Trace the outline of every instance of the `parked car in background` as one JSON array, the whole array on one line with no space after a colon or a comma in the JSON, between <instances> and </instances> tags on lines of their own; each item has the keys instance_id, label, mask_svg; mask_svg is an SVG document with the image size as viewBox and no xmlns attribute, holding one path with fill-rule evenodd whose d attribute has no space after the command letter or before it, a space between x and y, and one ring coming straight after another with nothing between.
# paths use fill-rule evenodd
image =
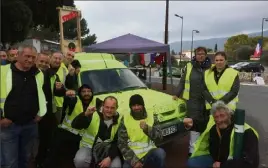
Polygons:
<instances>
[{"instance_id":1,"label":"parked car in background","mask_svg":"<svg viewBox=\"0 0 268 168\"><path fill-rule=\"evenodd\" d=\"M264 72L265 68L264 67L261 63L257 62L241 62L239 63L238 63L232 66L231 67L239 71L240 72Z\"/></svg>"},{"instance_id":2,"label":"parked car in background","mask_svg":"<svg viewBox=\"0 0 268 168\"><path fill-rule=\"evenodd\" d=\"M240 62L233 65L231 65L229 66L235 69L244 65L246 65L250 62Z\"/></svg>"},{"instance_id":3,"label":"parked car in background","mask_svg":"<svg viewBox=\"0 0 268 168\"><path fill-rule=\"evenodd\" d=\"M180 78L181 76L181 70L179 68L173 67L172 68L172 75L173 77L177 77ZM163 76L163 68L160 68L159 71L159 75L160 77ZM170 77L171 75L171 74L168 67L167 68L167 76Z\"/></svg>"}]
</instances>

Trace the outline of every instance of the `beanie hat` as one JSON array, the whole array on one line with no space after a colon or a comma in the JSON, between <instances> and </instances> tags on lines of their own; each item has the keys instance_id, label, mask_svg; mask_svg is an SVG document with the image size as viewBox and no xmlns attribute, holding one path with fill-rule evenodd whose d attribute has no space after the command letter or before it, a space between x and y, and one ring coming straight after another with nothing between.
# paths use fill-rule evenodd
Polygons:
<instances>
[{"instance_id":1,"label":"beanie hat","mask_svg":"<svg viewBox=\"0 0 268 168\"><path fill-rule=\"evenodd\" d=\"M136 94L130 97L129 106L130 108L134 105L138 104L139 105L145 106L144 101L142 96L138 94Z\"/></svg>"}]
</instances>

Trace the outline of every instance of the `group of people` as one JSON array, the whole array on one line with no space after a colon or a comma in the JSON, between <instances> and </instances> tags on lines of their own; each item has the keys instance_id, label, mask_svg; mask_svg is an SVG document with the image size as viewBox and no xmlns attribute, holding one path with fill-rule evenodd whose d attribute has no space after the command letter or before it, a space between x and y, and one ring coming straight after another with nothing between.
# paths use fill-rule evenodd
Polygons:
<instances>
[{"instance_id":1,"label":"group of people","mask_svg":"<svg viewBox=\"0 0 268 168\"><path fill-rule=\"evenodd\" d=\"M162 148L157 148L154 142L162 139L162 133L157 120L153 114L147 113L143 98L139 95L132 95L129 101L130 114L122 116L118 110L118 102L116 97L109 96L102 100L95 98L93 90L89 85L85 84L78 88L77 79L81 66L79 61L75 60L73 52L64 53L57 51L50 53L38 53L34 47L29 45L22 45L17 50L13 61L1 65L1 91L0 96L1 104L0 108L1 112L1 118L0 122L1 126L0 138L1 142L1 168L28 168L33 160L38 168L45 167L54 168L65 167L68 162L79 168L94 167L98 167L102 168L107 167L143 167L147 165L154 167L163 167L165 159L165 152Z\"/></svg>"},{"instance_id":2,"label":"group of people","mask_svg":"<svg viewBox=\"0 0 268 168\"><path fill-rule=\"evenodd\" d=\"M259 164L258 135L257 131L246 123L242 129L243 131L244 129L242 155L240 158L233 158L234 150L234 132L236 128L234 121L234 113L239 113L240 109L237 108L239 89L240 85L238 71L228 66L226 52L217 52L214 56L214 65L212 62L207 56L207 50L203 47L198 47L195 51L195 56L191 62L187 63L185 71L186 71L180 80L179 88L177 94L173 96L173 100L179 98L186 100L187 112L184 122L186 129L190 131L189 154L188 167L193 168L197 167L204 168L208 167L219 168L234 168L238 167L257 168Z\"/></svg>"},{"instance_id":3,"label":"group of people","mask_svg":"<svg viewBox=\"0 0 268 168\"><path fill-rule=\"evenodd\" d=\"M118 102L116 97L108 96L103 100L94 97L94 90L87 84L78 87L77 78L81 67L80 62L76 60L73 52L64 53L57 51L50 53L38 53L32 45L19 46L14 60L1 66L1 84L0 101L1 118L0 122L1 128L0 136L1 146L1 168L27 168L33 159L37 167L54 168L66 167L66 162L78 168L98 167L103 168L109 167L114 168L127 167L139 168L146 167L161 168L165 167L166 152L161 148L156 146L156 142L160 142L163 137L157 116L148 112L142 96L137 94L132 95L129 100L129 112L118 112ZM254 128L245 123L243 155L240 159L233 159L233 152L234 123L233 114L237 111L236 106L238 101L239 83L238 72L228 67L225 52L219 52L215 54L215 65L212 65L210 59L206 57L207 52L205 47L198 47L195 51L195 57L186 67L186 71L181 79L177 96L173 96L174 101L179 98L184 99L187 106L187 117L177 125L185 131L190 131L190 147L188 164L190 168L198 167L229 168L241 166L251 168L258 168L258 134Z\"/></svg>"}]
</instances>

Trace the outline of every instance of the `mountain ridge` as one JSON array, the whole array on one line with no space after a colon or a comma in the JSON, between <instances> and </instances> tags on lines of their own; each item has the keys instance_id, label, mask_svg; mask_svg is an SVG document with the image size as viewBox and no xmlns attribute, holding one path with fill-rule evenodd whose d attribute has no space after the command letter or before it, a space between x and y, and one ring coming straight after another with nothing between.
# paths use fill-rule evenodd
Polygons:
<instances>
[{"instance_id":1,"label":"mountain ridge","mask_svg":"<svg viewBox=\"0 0 268 168\"><path fill-rule=\"evenodd\" d=\"M220 37L218 38L212 38L199 40L195 40L194 43L194 48L198 46L202 46L213 49L214 50L215 45L217 42L218 51L224 50L224 44L227 40L230 37ZM173 50L176 52L180 52L180 45L181 47L180 41L178 41L170 43L170 48L171 52ZM183 50L191 50L191 41L183 41ZM252 33L249 33L248 36L250 37L261 36L261 32L256 32ZM268 30L264 31L264 36L267 37L268 37Z\"/></svg>"}]
</instances>

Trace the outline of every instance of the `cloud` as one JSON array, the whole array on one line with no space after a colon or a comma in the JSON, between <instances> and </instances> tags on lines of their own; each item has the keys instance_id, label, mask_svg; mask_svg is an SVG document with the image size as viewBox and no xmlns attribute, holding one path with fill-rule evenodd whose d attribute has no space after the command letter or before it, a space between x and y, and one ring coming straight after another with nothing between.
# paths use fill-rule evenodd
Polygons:
<instances>
[{"instance_id":1,"label":"cloud","mask_svg":"<svg viewBox=\"0 0 268 168\"><path fill-rule=\"evenodd\" d=\"M190 40L192 30L196 29L200 31L200 33L195 35L195 39L202 39L214 37L223 37L241 33L249 33L259 31L261 31L261 19L264 17L268 17L267 11L268 1L187 1L170 1L169 20L169 42L180 41L181 20L173 15L176 13L184 17L184 40ZM130 33L161 42L165 41L164 40L165 8L165 1L76 1L75 3L80 10L81 8L83 17L87 20L91 33L95 33L98 37L97 41L100 42L125 34ZM266 26L268 29L268 22Z\"/></svg>"}]
</instances>

